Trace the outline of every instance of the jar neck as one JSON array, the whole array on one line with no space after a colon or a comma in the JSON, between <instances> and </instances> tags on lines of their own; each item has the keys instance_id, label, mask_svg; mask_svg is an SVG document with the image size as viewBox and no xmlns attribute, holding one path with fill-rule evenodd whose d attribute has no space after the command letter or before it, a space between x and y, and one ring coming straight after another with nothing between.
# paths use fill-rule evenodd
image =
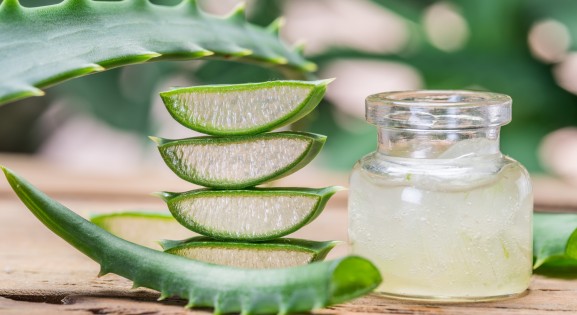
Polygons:
<instances>
[{"instance_id":1,"label":"jar neck","mask_svg":"<svg viewBox=\"0 0 577 315\"><path fill-rule=\"evenodd\" d=\"M467 158L479 157L500 154L499 141L499 137L500 127L470 129L450 130L415 130L378 127L378 152L385 155L393 157L424 159L444 159Z\"/></svg>"}]
</instances>

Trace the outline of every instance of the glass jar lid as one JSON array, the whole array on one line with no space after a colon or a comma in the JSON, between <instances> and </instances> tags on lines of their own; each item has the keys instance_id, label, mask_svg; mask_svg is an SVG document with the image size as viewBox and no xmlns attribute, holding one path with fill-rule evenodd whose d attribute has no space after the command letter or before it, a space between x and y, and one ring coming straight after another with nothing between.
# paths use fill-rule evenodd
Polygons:
<instances>
[{"instance_id":1,"label":"glass jar lid","mask_svg":"<svg viewBox=\"0 0 577 315\"><path fill-rule=\"evenodd\" d=\"M403 91L387 92L371 95L366 98L366 120L370 123L381 127L423 130L448 130L482 128L502 126L511 121L511 110L512 100L508 95L498 93L462 90L418 90L414 91Z\"/></svg>"}]
</instances>

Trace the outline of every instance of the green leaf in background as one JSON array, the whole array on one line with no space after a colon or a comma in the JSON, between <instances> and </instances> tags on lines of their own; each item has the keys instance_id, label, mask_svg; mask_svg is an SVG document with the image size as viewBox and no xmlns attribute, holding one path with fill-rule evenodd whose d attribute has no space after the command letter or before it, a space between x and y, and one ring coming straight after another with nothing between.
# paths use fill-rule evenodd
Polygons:
<instances>
[{"instance_id":1,"label":"green leaf in background","mask_svg":"<svg viewBox=\"0 0 577 315\"><path fill-rule=\"evenodd\" d=\"M577 236L573 235L577 230L577 214L539 213L535 213L534 218L534 237L533 254L535 258L534 270L544 265L563 267L572 266L577 267Z\"/></svg>"},{"instance_id":2,"label":"green leaf in background","mask_svg":"<svg viewBox=\"0 0 577 315\"><path fill-rule=\"evenodd\" d=\"M479 1L452 0L448 1L374 0L372 2L400 16L407 23L408 43L396 53L384 52L369 52L356 47L336 46L310 57L319 64L321 70L338 61L365 60L402 63L411 67L421 75L424 89L484 89L509 95L514 99L512 123L504 127L501 134L503 152L514 157L526 166L531 172L542 171L537 152L541 139L550 132L568 126L574 126L577 119L577 96L561 87L555 75L556 68L560 62L545 62L535 57L528 42L529 34L535 24L546 19L561 21L573 39L577 38L576 2L568 0L549 2L535 0L523 1L516 0L508 1L493 0ZM428 35L425 17L429 9L436 5L450 7L463 19L468 35L460 48L448 51L436 47ZM334 165L348 170L364 152L358 151L355 158L352 147L361 142L369 143L360 136L355 136L354 129L336 124L337 129L331 133L324 130L314 130L328 136L340 146L329 153ZM336 115L324 115L318 118L324 121L337 120ZM571 50L575 50L577 46L573 40ZM333 147L327 142L327 151ZM338 132L343 136L335 137Z\"/></svg>"},{"instance_id":3,"label":"green leaf in background","mask_svg":"<svg viewBox=\"0 0 577 315\"><path fill-rule=\"evenodd\" d=\"M165 238L170 239L181 239L198 235L181 226L172 216L169 212L123 211L96 215L90 217L90 221L105 230L125 240L150 248L158 250L162 249L158 241Z\"/></svg>"},{"instance_id":4,"label":"green leaf in background","mask_svg":"<svg viewBox=\"0 0 577 315\"><path fill-rule=\"evenodd\" d=\"M0 51L3 57L0 61L0 103L45 94L40 89L65 80L115 67L155 60L191 59L205 57L220 59L235 59L267 65L276 65L289 73L300 73L314 70L315 66L303 58L299 52L288 49L278 38L276 31L251 25L244 20L244 9L240 7L225 18L214 17L201 11L194 0L187 0L174 7L155 5L147 1L132 0L109 2L86 0L67 0L59 4L32 8L23 7L17 0L5 0L0 5Z\"/></svg>"}]
</instances>

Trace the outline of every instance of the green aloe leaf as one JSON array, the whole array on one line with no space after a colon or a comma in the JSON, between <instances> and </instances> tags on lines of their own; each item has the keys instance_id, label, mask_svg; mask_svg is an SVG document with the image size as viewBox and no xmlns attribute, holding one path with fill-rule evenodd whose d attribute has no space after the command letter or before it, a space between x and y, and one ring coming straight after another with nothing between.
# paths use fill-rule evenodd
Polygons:
<instances>
[{"instance_id":1,"label":"green aloe leaf","mask_svg":"<svg viewBox=\"0 0 577 315\"><path fill-rule=\"evenodd\" d=\"M50 229L80 251L101 265L101 274L114 273L134 281L134 287L141 286L161 291L161 299L171 296L177 296L188 300L187 307L213 307L215 314L231 313L254 314L282 314L304 312L347 301L371 292L382 280L377 268L369 261L357 256L350 256L331 261L314 263L290 268L258 270L242 269L205 263L157 251L120 239L79 216L58 202L50 198L28 182L11 171L0 166L18 197L39 220Z\"/></svg>"},{"instance_id":2,"label":"green aloe leaf","mask_svg":"<svg viewBox=\"0 0 577 315\"><path fill-rule=\"evenodd\" d=\"M534 238L533 253L535 257L534 268L535 269L543 265L569 266L570 265L577 267L577 214L539 213L535 213L534 218Z\"/></svg>"},{"instance_id":3,"label":"green aloe leaf","mask_svg":"<svg viewBox=\"0 0 577 315\"><path fill-rule=\"evenodd\" d=\"M146 0L103 1L83 0L66 0L60 4L31 8L22 7L17 0L4 0L0 5L0 98L0 104L27 97L44 95L41 89L66 80L116 67L156 60L176 60L202 58L228 59L275 66L291 77L315 69L314 65L303 58L300 52L289 49L279 40L275 28L261 28L245 22L242 6L227 17L215 17L201 11L194 0L186 0L174 7L155 5Z\"/></svg>"},{"instance_id":4,"label":"green aloe leaf","mask_svg":"<svg viewBox=\"0 0 577 315\"><path fill-rule=\"evenodd\" d=\"M338 242L334 241L321 242L299 239L286 238L273 240L265 242L253 243L233 241L221 241L206 237L200 236L181 241L163 241L161 244L167 253L181 256L205 262L241 268L258 269L284 268L297 266L323 260L329 252Z\"/></svg>"},{"instance_id":5,"label":"green aloe leaf","mask_svg":"<svg viewBox=\"0 0 577 315\"><path fill-rule=\"evenodd\" d=\"M160 250L162 249L158 241L164 238L176 239L181 238L186 238L197 235L179 224L170 213L149 212L135 211L123 211L92 216L89 220L93 223L118 237L134 243L154 249Z\"/></svg>"},{"instance_id":6,"label":"green aloe leaf","mask_svg":"<svg viewBox=\"0 0 577 315\"><path fill-rule=\"evenodd\" d=\"M200 234L223 240L239 240L258 241L269 240L289 234L311 222L321 213L330 197L344 188L335 186L325 188L318 189L306 188L273 188L263 189L259 188L239 190L216 190L206 189L194 190L183 193L161 193L161 197L167 202L169 209L175 218L184 226Z\"/></svg>"},{"instance_id":7,"label":"green aloe leaf","mask_svg":"<svg viewBox=\"0 0 577 315\"><path fill-rule=\"evenodd\" d=\"M225 85L210 85L180 88L165 92L160 94L169 112L176 121L189 128L204 133L214 135L241 135L256 134L275 129L292 123L302 118L312 111L322 99L326 91L326 87L333 79L318 81L275 81L256 83Z\"/></svg>"},{"instance_id":8,"label":"green aloe leaf","mask_svg":"<svg viewBox=\"0 0 577 315\"><path fill-rule=\"evenodd\" d=\"M286 176L306 166L320 151L326 140L325 136L310 133L298 132L278 132L247 136L227 137L199 137L177 140L168 140L155 137L150 138L158 144L161 156L174 173L183 179L202 186L224 189L233 189L249 187Z\"/></svg>"}]
</instances>

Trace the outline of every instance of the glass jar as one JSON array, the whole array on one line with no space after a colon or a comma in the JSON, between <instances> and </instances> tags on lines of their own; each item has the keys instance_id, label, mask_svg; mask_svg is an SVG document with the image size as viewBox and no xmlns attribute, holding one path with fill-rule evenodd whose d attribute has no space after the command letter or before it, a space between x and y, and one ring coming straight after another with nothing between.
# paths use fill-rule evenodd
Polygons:
<instances>
[{"instance_id":1,"label":"glass jar","mask_svg":"<svg viewBox=\"0 0 577 315\"><path fill-rule=\"evenodd\" d=\"M378 127L378 150L359 159L354 167L350 180L349 211L349 236L353 252L368 258L376 264L382 273L383 283L376 291L393 297L420 300L457 301L473 301L497 299L522 294L528 287L532 270L532 220L533 200L531 182L528 173L520 163L502 154L499 149L499 128L511 121L511 98L505 95L486 92L464 91L424 91L391 92L372 95L366 99L366 120Z\"/></svg>"}]
</instances>

